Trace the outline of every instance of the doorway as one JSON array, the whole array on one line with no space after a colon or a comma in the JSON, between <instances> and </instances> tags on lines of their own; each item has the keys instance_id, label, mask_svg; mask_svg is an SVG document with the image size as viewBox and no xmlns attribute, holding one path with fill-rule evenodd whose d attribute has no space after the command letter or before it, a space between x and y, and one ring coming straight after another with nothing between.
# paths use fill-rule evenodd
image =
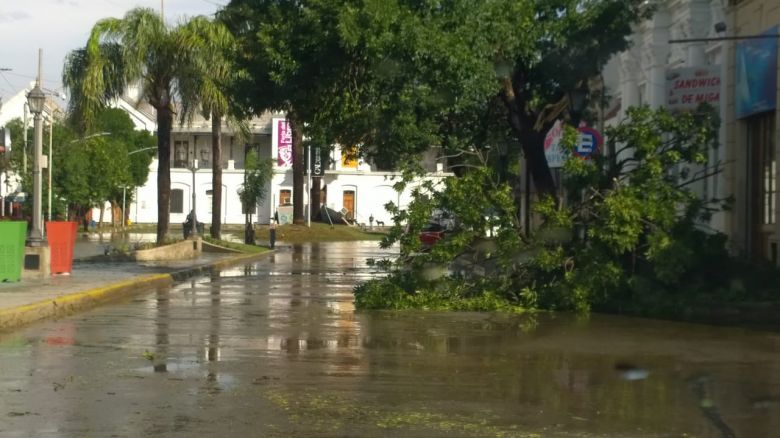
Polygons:
<instances>
[{"instance_id":1,"label":"doorway","mask_svg":"<svg viewBox=\"0 0 780 438\"><path fill-rule=\"evenodd\" d=\"M347 212L345 216L347 220L353 220L355 217L355 191L351 190L344 190L343 193L343 207Z\"/></svg>"}]
</instances>

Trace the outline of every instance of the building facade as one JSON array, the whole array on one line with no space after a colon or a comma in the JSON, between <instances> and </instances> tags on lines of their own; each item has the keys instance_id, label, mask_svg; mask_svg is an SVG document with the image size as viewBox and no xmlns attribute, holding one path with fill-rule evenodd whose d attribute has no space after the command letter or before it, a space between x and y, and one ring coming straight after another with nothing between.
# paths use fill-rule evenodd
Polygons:
<instances>
[{"instance_id":1,"label":"building facade","mask_svg":"<svg viewBox=\"0 0 780 438\"><path fill-rule=\"evenodd\" d=\"M223 124L222 145L222 224L244 224L245 218L238 193L244 179L245 156L250 147L255 149L261 159L273 159L273 177L266 189L264 198L253 211L255 223L267 224L280 211L284 222L292 202L293 178L289 127L282 114L267 113L251 120L249 124L251 135L248 141L240 141L229 125ZM393 222L384 205L391 201L398 205L406 205L411 199L413 184L401 193L395 191L392 186L402 177L400 172L379 170L372 164L350 154L350 150L336 145L322 161L321 192L320 200L310 201L307 188L304 195L305 211L310 203L314 216L324 205L331 213L333 223L340 222L342 215L354 222L365 224L380 222L389 225ZM170 223L184 222L193 207L192 194L194 189L196 215L199 221L210 223L212 214L212 170L211 122L197 116L191 123L175 125L171 137L171 196ZM150 173L146 184L136 190L127 211L127 218L135 223L157 223L157 159L150 164ZM140 130L155 127L153 109L120 100L116 106L127 111ZM443 163L437 161L434 148L422 158L424 168L429 171L428 179L439 180L452 174L443 171ZM195 158L199 168L193 172L192 165Z\"/></svg>"},{"instance_id":2,"label":"building facade","mask_svg":"<svg viewBox=\"0 0 780 438\"><path fill-rule=\"evenodd\" d=\"M734 163L726 169L727 184L736 200L735 207L729 218L729 230L735 245L745 253L757 258L763 258L778 263L778 246L780 242L780 224L777 220L778 193L776 188L778 173L777 164L779 151L776 146L780 140L778 129L778 65L778 44L780 29L780 2L773 0L731 0L728 5L726 19L728 35L762 37L730 41L726 46L726 100L724 123L726 129L725 148L728 161Z\"/></svg>"},{"instance_id":3,"label":"building facade","mask_svg":"<svg viewBox=\"0 0 780 438\"><path fill-rule=\"evenodd\" d=\"M644 105L676 111L692 110L702 101L717 107L721 120L718 145L708 151L708 168L693 169L700 172L721 168L721 173L701 180L694 188L704 199L732 199L733 207L728 211L716 214L707 226L728 235L733 253L778 262L778 246L780 242L780 226L776 219L778 196L776 188L777 172L778 113L776 109L778 96L778 27L780 23L780 0L658 0L650 3L656 8L652 18L638 25L631 39L632 47L614 58L604 76L612 79L605 86L615 99L614 111L606 119L606 124L617 124L624 118L629 107Z\"/></svg>"}]
</instances>

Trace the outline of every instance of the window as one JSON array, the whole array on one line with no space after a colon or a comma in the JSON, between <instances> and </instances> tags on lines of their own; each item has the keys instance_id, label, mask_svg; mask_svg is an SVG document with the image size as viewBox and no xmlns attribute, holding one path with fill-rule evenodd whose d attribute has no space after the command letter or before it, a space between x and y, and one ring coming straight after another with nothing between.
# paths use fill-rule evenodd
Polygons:
<instances>
[{"instance_id":1,"label":"window","mask_svg":"<svg viewBox=\"0 0 780 438\"><path fill-rule=\"evenodd\" d=\"M357 149L356 147L344 147L341 149L342 159L342 168L352 168L357 169L358 166Z\"/></svg>"},{"instance_id":2,"label":"window","mask_svg":"<svg viewBox=\"0 0 780 438\"><path fill-rule=\"evenodd\" d=\"M291 194L291 190L280 190L279 197L279 204L280 206L284 205L288 205L292 204Z\"/></svg>"},{"instance_id":3,"label":"window","mask_svg":"<svg viewBox=\"0 0 780 438\"><path fill-rule=\"evenodd\" d=\"M188 151L189 147L188 145L188 141L174 141L174 168L188 168Z\"/></svg>"},{"instance_id":4,"label":"window","mask_svg":"<svg viewBox=\"0 0 780 438\"><path fill-rule=\"evenodd\" d=\"M776 191L777 169L776 165L774 141L774 113L769 113L752 118L748 123L748 140L750 153L751 171L753 186L753 193L757 216L753 223L768 224L774 224L776 220L776 205L775 201Z\"/></svg>"},{"instance_id":5,"label":"window","mask_svg":"<svg viewBox=\"0 0 780 438\"><path fill-rule=\"evenodd\" d=\"M183 203L184 199L183 189L172 189L170 196L170 213L184 213Z\"/></svg>"},{"instance_id":6,"label":"window","mask_svg":"<svg viewBox=\"0 0 780 438\"><path fill-rule=\"evenodd\" d=\"M199 168L211 168L211 150L208 148L201 148L200 151L199 164Z\"/></svg>"},{"instance_id":7,"label":"window","mask_svg":"<svg viewBox=\"0 0 780 438\"><path fill-rule=\"evenodd\" d=\"M748 227L750 252L753 257L760 260L765 260L771 257L770 237L772 225L776 223L777 168L775 154L775 134L774 111L754 116L746 120L748 161L747 171L749 176L748 180L749 220Z\"/></svg>"}]
</instances>

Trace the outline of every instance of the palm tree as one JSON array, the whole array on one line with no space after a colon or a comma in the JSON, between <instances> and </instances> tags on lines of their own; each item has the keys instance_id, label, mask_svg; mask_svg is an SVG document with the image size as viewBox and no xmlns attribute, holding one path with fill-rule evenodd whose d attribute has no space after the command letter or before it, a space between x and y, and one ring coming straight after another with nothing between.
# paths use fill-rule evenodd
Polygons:
<instances>
[{"instance_id":1,"label":"palm tree","mask_svg":"<svg viewBox=\"0 0 780 438\"><path fill-rule=\"evenodd\" d=\"M220 239L221 235L222 197L222 145L221 140L223 119L227 117L231 125L241 131L246 131L246 125L236 120L229 112L229 106L226 91L230 83L237 78L238 70L232 62L236 44L232 34L222 22L200 16L192 19L182 26L182 34L187 43L192 62L188 64L196 70L182 78L179 89L183 104L181 117L183 122L191 119L195 112L200 111L205 118L211 118L212 130L212 215L210 233L213 238Z\"/></svg>"},{"instance_id":2,"label":"palm tree","mask_svg":"<svg viewBox=\"0 0 780 438\"><path fill-rule=\"evenodd\" d=\"M142 98L156 109L158 152L158 209L157 242L162 243L167 237L170 218L170 168L171 132L175 108L174 97L177 93L179 84L189 80L186 76L199 70L192 65L193 59L188 50L188 42L182 26L168 27L154 10L146 8L131 9L123 18L108 18L98 21L92 28L85 48L72 51L66 58L63 75L63 82L70 92L71 98L69 105L72 120L77 120L77 126L83 131L89 131L95 120L97 112L123 93L129 84L140 84Z\"/></svg>"}]
</instances>

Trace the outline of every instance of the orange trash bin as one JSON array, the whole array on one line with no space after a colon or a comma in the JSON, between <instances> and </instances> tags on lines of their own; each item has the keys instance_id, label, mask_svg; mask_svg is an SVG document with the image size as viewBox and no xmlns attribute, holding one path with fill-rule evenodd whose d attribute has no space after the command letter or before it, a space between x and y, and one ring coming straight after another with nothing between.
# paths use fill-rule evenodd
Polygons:
<instances>
[{"instance_id":1,"label":"orange trash bin","mask_svg":"<svg viewBox=\"0 0 780 438\"><path fill-rule=\"evenodd\" d=\"M47 239L50 247L51 273L56 274L71 273L77 232L77 223L66 221L53 221L46 223Z\"/></svg>"}]
</instances>

